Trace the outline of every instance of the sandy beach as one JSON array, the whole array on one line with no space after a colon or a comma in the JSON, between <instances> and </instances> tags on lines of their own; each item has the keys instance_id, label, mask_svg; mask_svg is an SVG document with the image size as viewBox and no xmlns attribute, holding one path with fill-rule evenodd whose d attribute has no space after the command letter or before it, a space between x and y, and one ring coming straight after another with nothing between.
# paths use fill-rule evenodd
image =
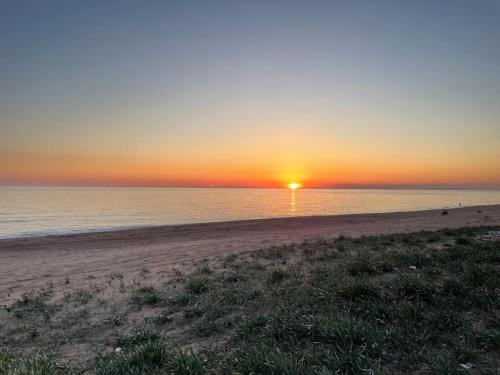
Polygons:
<instances>
[{"instance_id":1,"label":"sandy beach","mask_svg":"<svg viewBox=\"0 0 500 375\"><path fill-rule=\"evenodd\" d=\"M68 283L74 286L84 282L90 275L97 280L103 279L115 271L131 277L146 268L154 273L167 272L175 268L189 268L193 262L209 257L215 257L287 243L298 242L308 239L329 238L341 235L354 236L407 232L485 225L500 225L500 205L450 209L446 215L441 215L441 210L371 214L284 218L156 227L69 235L0 240L0 298L4 304L18 297L22 294L51 284L55 290L64 291Z\"/></svg>"}]
</instances>

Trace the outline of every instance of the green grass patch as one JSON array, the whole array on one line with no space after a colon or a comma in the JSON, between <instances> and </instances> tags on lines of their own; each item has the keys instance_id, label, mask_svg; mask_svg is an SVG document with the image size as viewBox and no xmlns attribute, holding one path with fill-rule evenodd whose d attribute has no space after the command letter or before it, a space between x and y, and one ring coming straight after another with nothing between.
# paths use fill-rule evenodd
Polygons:
<instances>
[{"instance_id":1,"label":"green grass patch","mask_svg":"<svg viewBox=\"0 0 500 375\"><path fill-rule=\"evenodd\" d=\"M134 291L131 300L134 304L141 306L142 305L150 305L150 306L159 304L162 300L162 299L158 290L151 286L147 286L138 289Z\"/></svg>"},{"instance_id":2,"label":"green grass patch","mask_svg":"<svg viewBox=\"0 0 500 375\"><path fill-rule=\"evenodd\" d=\"M209 289L209 280L206 278L194 277L190 279L189 279L186 285L186 290L191 293L196 294L201 294L205 292Z\"/></svg>"}]
</instances>

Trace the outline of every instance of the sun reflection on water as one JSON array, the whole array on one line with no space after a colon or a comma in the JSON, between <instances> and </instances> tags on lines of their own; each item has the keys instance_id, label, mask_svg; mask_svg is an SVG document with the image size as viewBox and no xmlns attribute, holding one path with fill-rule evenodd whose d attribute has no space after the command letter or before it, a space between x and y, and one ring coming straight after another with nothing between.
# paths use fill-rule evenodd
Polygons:
<instances>
[{"instance_id":1,"label":"sun reflection on water","mask_svg":"<svg viewBox=\"0 0 500 375\"><path fill-rule=\"evenodd\" d=\"M296 191L295 189L291 189L290 209L290 212L295 213L296 211Z\"/></svg>"}]
</instances>

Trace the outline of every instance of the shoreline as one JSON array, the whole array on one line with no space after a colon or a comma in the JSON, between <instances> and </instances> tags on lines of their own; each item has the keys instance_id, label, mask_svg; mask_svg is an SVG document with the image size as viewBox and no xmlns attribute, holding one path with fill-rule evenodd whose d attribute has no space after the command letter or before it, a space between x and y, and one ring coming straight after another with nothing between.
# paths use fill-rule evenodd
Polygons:
<instances>
[{"instance_id":1,"label":"shoreline","mask_svg":"<svg viewBox=\"0 0 500 375\"><path fill-rule=\"evenodd\" d=\"M336 237L342 235L355 237L370 235L412 232L469 226L500 225L500 204L448 209L449 215L441 215L441 209L402 212L314 216L243 220L192 224L157 226L96 232L4 239L0 239L0 298L4 301L15 299L24 293L39 289L51 283L60 291L64 291L66 280L70 278L72 283L83 283L88 276L101 279L116 271L128 275L134 275L146 268L153 272L171 272L174 268L189 269L193 262L206 258L226 256L230 254L308 240Z\"/></svg>"},{"instance_id":2,"label":"shoreline","mask_svg":"<svg viewBox=\"0 0 500 375\"><path fill-rule=\"evenodd\" d=\"M132 226L105 227L93 229L91 228L80 230L69 230L66 232L40 233L36 232L28 232L32 234L25 234L15 235L11 237L4 237L0 236L0 247L2 241L33 239L42 239L48 237L69 237L82 235L97 234L115 232L126 232L140 230L144 230L175 227L200 226L218 224L249 222L275 220L303 219L316 218L324 218L343 217L365 215L380 215L393 214L414 213L432 211L436 211L460 209L468 208L475 209L480 209L484 207L500 206L500 203L495 204L452 206L447 206L439 208L434 208L412 209L397 211L367 212L317 215L285 216L260 218L238 219L234 219L210 221L187 223L171 224L138 225Z\"/></svg>"}]
</instances>

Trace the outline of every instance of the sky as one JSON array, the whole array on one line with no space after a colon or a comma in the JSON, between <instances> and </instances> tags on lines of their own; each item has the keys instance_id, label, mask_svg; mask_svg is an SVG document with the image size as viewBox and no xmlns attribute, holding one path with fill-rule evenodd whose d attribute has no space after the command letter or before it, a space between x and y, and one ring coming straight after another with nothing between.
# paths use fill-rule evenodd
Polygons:
<instances>
[{"instance_id":1,"label":"sky","mask_svg":"<svg viewBox=\"0 0 500 375\"><path fill-rule=\"evenodd\" d=\"M280 187L293 181L306 187L433 187L500 188L500 1L427 1L311 1L214 1L31 1L3 0L0 15L0 185L177 186Z\"/></svg>"}]
</instances>

